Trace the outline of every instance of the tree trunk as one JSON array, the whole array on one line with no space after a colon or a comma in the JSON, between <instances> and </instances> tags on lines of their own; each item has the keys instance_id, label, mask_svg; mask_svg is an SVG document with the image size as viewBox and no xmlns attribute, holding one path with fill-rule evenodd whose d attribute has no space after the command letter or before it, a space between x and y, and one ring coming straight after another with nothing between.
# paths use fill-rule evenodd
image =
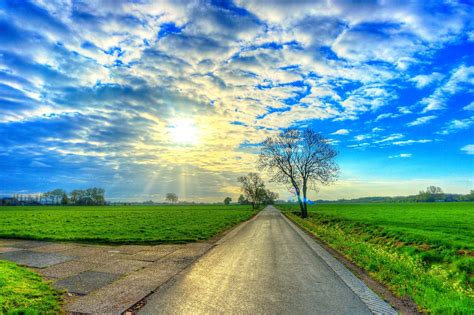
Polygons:
<instances>
[{"instance_id":1,"label":"tree trunk","mask_svg":"<svg viewBox=\"0 0 474 315\"><path fill-rule=\"evenodd\" d=\"M297 197L301 212L301 216L304 218L308 217L307 216L307 212L305 210L304 205L301 199L300 191L298 190L296 190Z\"/></svg>"},{"instance_id":2,"label":"tree trunk","mask_svg":"<svg viewBox=\"0 0 474 315\"><path fill-rule=\"evenodd\" d=\"M303 184L303 205L302 216L303 218L307 218L308 217L307 204L307 188L306 181L304 181Z\"/></svg>"}]
</instances>

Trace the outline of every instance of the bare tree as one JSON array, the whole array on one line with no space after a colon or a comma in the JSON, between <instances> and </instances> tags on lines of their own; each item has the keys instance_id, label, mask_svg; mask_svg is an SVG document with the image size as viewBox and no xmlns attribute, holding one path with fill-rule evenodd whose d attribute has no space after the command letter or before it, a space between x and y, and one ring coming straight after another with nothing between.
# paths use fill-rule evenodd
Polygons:
<instances>
[{"instance_id":1,"label":"bare tree","mask_svg":"<svg viewBox=\"0 0 474 315\"><path fill-rule=\"evenodd\" d=\"M431 186L427 187L426 191L420 191L418 196L417 197L417 201L426 202L433 202L437 200L440 200L444 198L444 194L442 189L440 187L434 186Z\"/></svg>"},{"instance_id":2,"label":"bare tree","mask_svg":"<svg viewBox=\"0 0 474 315\"><path fill-rule=\"evenodd\" d=\"M258 174L254 173L250 173L246 176L238 177L238 182L242 184L242 191L247 199L250 203L253 209L257 208L263 201L266 195L265 186L263 181Z\"/></svg>"},{"instance_id":3,"label":"bare tree","mask_svg":"<svg viewBox=\"0 0 474 315\"><path fill-rule=\"evenodd\" d=\"M166 200L171 203L177 203L178 201L178 196L174 193L167 193L166 196Z\"/></svg>"},{"instance_id":4,"label":"bare tree","mask_svg":"<svg viewBox=\"0 0 474 315\"><path fill-rule=\"evenodd\" d=\"M307 195L308 189L317 190L318 184L327 185L337 180L339 172L339 168L337 164L334 160L337 154L328 140L318 133L309 128L302 130L293 128L289 128L274 136L266 139L262 146L259 158L259 166L270 173L273 181L286 185L288 189L292 189L297 197L301 212L302 217L308 217L307 206Z\"/></svg>"},{"instance_id":5,"label":"bare tree","mask_svg":"<svg viewBox=\"0 0 474 315\"><path fill-rule=\"evenodd\" d=\"M279 194L271 191L267 189L265 192L265 195L263 203L267 205L273 205L278 198L279 198Z\"/></svg>"}]
</instances>

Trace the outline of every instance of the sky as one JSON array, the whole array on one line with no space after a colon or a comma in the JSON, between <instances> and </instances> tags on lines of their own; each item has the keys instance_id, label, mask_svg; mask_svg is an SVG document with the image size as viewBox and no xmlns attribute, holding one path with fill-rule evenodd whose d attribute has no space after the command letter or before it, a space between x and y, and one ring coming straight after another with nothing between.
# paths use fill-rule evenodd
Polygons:
<instances>
[{"instance_id":1,"label":"sky","mask_svg":"<svg viewBox=\"0 0 474 315\"><path fill-rule=\"evenodd\" d=\"M312 199L331 199L415 194L430 185L441 186L445 192L466 193L474 187L474 4L470 1L202 1L80 1L60 0L10 1L0 0L0 195L42 192L57 188L69 190L94 186L104 187L108 200L146 200L163 201L166 192L175 192L181 200L220 201L230 195L235 201L240 193L236 178L248 172L255 172L260 142L287 127L312 128L329 138L339 153L337 158L341 171L338 182L310 194ZM283 199L293 198L287 189L274 183L267 183Z\"/></svg>"}]
</instances>

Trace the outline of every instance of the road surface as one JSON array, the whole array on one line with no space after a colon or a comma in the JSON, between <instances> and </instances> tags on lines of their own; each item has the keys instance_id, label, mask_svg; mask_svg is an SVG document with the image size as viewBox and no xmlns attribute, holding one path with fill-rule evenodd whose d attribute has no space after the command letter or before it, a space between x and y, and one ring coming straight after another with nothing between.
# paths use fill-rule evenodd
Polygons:
<instances>
[{"instance_id":1,"label":"road surface","mask_svg":"<svg viewBox=\"0 0 474 315\"><path fill-rule=\"evenodd\" d=\"M148 298L146 305L140 310L140 314L357 314L372 314L368 307L311 247L276 208L269 206L252 220L229 234L215 247L191 267L160 288Z\"/></svg>"}]
</instances>

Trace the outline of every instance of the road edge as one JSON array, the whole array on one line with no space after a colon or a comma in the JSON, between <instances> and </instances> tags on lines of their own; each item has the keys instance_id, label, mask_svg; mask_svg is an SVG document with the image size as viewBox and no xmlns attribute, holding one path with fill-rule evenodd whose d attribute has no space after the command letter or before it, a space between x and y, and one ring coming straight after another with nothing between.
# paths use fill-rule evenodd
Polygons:
<instances>
[{"instance_id":1,"label":"road edge","mask_svg":"<svg viewBox=\"0 0 474 315\"><path fill-rule=\"evenodd\" d=\"M336 258L320 244L315 241L315 239L309 236L307 231L299 227L299 225L291 220L279 210L278 210L283 218L287 223L305 242L339 277L361 300L373 314L398 314L398 312L388 303L381 298L349 269L341 262Z\"/></svg>"}]
</instances>

